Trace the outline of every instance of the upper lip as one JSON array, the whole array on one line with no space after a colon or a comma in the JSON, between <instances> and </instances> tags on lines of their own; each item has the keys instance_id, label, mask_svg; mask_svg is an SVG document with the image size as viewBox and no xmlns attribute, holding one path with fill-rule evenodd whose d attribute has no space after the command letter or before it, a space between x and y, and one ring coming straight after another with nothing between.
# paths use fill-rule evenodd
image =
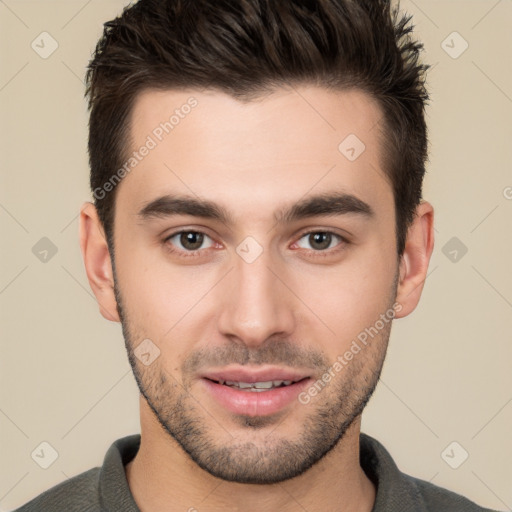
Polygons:
<instances>
[{"instance_id":1,"label":"upper lip","mask_svg":"<svg viewBox=\"0 0 512 512\"><path fill-rule=\"evenodd\" d=\"M252 370L247 368L234 368L214 370L206 372L201 377L214 381L228 381L250 383L274 381L299 381L310 376L309 375L294 369L274 367L265 367L263 368L257 368Z\"/></svg>"}]
</instances>

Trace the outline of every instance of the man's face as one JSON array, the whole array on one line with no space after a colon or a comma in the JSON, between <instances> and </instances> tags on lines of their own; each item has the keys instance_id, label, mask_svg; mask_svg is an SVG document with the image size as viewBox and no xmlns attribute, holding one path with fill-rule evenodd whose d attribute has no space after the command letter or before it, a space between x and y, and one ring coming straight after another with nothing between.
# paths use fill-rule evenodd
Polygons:
<instances>
[{"instance_id":1,"label":"man's face","mask_svg":"<svg viewBox=\"0 0 512 512\"><path fill-rule=\"evenodd\" d=\"M375 388L384 359L391 325L390 316L396 296L397 265L394 203L391 185L383 175L379 134L381 111L368 95L357 91L332 93L312 86L289 91L282 90L245 105L222 93L189 91L145 92L138 99L133 109L131 152L146 145L152 148L118 185L114 228L116 295L130 360L141 391L161 425L201 467L219 478L241 482L272 483L301 474L330 450L358 416ZM168 134L159 126L193 97L195 107L182 109L180 119ZM189 207L185 201L154 200L164 197L214 203L218 209ZM309 208L290 209L315 197L339 194ZM140 361L133 352L145 339L145 349ZM321 377L330 371L329 383ZM223 211L226 219L214 214Z\"/></svg>"}]
</instances>

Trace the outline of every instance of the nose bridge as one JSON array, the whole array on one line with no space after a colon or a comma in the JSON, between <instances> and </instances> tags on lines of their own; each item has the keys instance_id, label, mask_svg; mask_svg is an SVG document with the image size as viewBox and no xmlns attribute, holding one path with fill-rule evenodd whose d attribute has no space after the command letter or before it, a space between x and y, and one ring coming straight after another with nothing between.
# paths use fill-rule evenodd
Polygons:
<instances>
[{"instance_id":1,"label":"nose bridge","mask_svg":"<svg viewBox=\"0 0 512 512\"><path fill-rule=\"evenodd\" d=\"M243 242L237 249L237 254L234 260L234 267L229 277L231 281L229 296L225 297L219 321L219 328L224 335L237 337L241 341L248 346L254 346L262 343L271 336L277 334L284 336L291 333L294 327L293 298L286 288L276 276L276 270L279 266L269 250L259 250L259 256L252 253L251 257L246 257L254 248L249 247L249 251L244 252Z\"/></svg>"}]
</instances>

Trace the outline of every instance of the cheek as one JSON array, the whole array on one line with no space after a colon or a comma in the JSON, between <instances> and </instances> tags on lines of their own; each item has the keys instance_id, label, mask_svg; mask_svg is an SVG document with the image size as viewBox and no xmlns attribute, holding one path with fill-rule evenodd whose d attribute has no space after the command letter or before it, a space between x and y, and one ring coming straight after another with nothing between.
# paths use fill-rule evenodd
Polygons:
<instances>
[{"instance_id":1,"label":"cheek","mask_svg":"<svg viewBox=\"0 0 512 512\"><path fill-rule=\"evenodd\" d=\"M119 281L126 316L132 332L155 341L161 349L173 353L173 359L179 364L179 355L190 349L190 339L201 339L200 332L206 328L200 317L204 314L204 307L208 301L209 293L222 276L221 269L214 266L209 267L179 266L170 264L159 249L142 251L133 244L118 250L120 257L116 259L117 276Z\"/></svg>"},{"instance_id":2,"label":"cheek","mask_svg":"<svg viewBox=\"0 0 512 512\"><path fill-rule=\"evenodd\" d=\"M353 254L338 266L312 269L308 272L302 272L300 278L295 280L297 293L314 313L309 316L312 320L311 329L330 334L325 340L331 340L338 351L347 344L366 328L374 324L393 302L392 292L396 265L393 251L388 251L388 258L380 245L376 244L374 249L366 248Z\"/></svg>"}]
</instances>

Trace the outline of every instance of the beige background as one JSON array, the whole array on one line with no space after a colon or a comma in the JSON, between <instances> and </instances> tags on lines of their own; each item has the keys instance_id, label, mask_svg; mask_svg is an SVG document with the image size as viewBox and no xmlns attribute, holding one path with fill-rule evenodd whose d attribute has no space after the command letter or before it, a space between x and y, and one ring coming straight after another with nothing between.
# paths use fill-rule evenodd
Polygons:
<instances>
[{"instance_id":1,"label":"beige background","mask_svg":"<svg viewBox=\"0 0 512 512\"><path fill-rule=\"evenodd\" d=\"M401 470L463 494L480 504L500 510L512 510L512 273L510 269L512 242L512 69L512 1L456 1L408 0L401 5L414 16L418 35L426 45L426 59L433 67L428 79L433 101L427 115L431 134L431 155L424 195L435 205L437 240L422 301L412 316L395 322L381 382L364 415L363 430L379 439L393 455ZM56 483L102 463L105 452L115 439L139 431L138 392L125 353L120 326L102 319L89 288L79 251L77 214L82 201L90 199L86 151L87 117L82 80L86 63L105 22L121 10L125 0L38 1L0 0L0 150L1 160L0 219L2 241L0 283L1 332L0 379L0 510L11 510ZM45 471L30 456L44 440L58 452L58 459ZM48 59L41 58L30 46L46 30L60 45ZM59 251L44 264L31 251L42 237L48 237ZM453 440L458 443L451 460L459 459L464 448L470 456L458 469L452 469L440 455ZM469 251L453 263L449 241L455 236ZM467 51L453 59L464 44L455 31L469 44Z\"/></svg>"}]
</instances>

